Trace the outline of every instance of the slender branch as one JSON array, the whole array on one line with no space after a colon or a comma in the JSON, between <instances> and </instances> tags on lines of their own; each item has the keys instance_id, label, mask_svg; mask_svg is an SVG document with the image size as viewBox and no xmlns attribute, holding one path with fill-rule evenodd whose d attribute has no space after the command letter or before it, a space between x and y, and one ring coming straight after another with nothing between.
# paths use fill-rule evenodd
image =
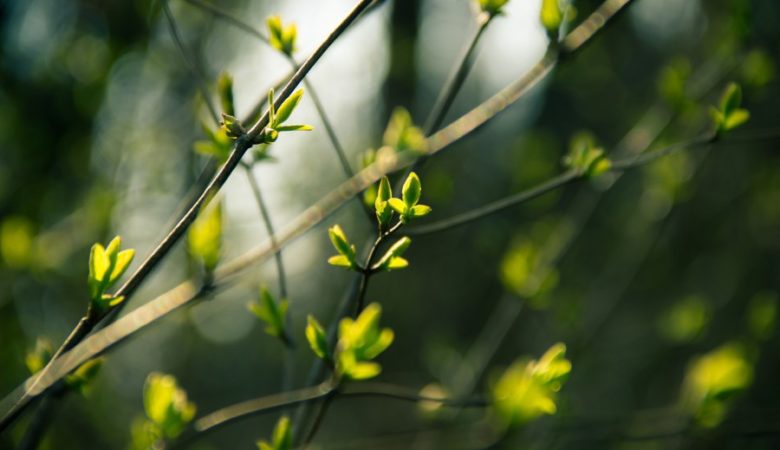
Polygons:
<instances>
[{"instance_id":1,"label":"slender branch","mask_svg":"<svg viewBox=\"0 0 780 450\"><path fill-rule=\"evenodd\" d=\"M125 283L114 293L115 297L125 297L125 301L114 309L117 310L126 303L138 287L163 259L183 235L196 217L201 207L220 190L240 161L244 154L253 144L255 140L269 123L269 116L267 111L252 127L247 134L239 138L228 159L201 194L184 215L141 264ZM333 42L342 34L369 5L373 0L361 0L314 51L300 67L276 99L275 107L278 109L281 105L294 91L297 86L320 59ZM39 394L37 381L22 396L0 421L0 431L7 427L29 402L30 396ZM36 380L47 380L44 389L52 384L49 374L45 368ZM84 336L89 333L97 322L88 322L84 330ZM81 341L83 337L81 335L74 343ZM52 364L59 358L52 358Z\"/></svg>"},{"instance_id":2,"label":"slender branch","mask_svg":"<svg viewBox=\"0 0 780 450\"><path fill-rule=\"evenodd\" d=\"M82 344L53 362L52 370L35 390L29 387L35 380L29 379L7 396L2 403L4 408L10 406L7 415L13 415L20 406L29 402L29 397L38 395L81 363L123 340L140 329L199 297L194 293L200 290L190 282L184 282L166 293L138 308L131 313L97 333ZM267 243L247 252L217 269L214 280L216 285L222 284L256 262L264 260L275 251L291 242L336 211L350 199L385 175L409 164L420 155L403 153L381 159L355 175L306 210L277 236L277 244ZM427 154L435 154L474 131L519 98L552 70L556 52L548 52L530 72L428 139ZM130 296L179 238L193 220L204 201L220 188L238 164L241 156L249 147L251 142L267 124L267 114L257 122L248 135L238 140L236 148L225 164L184 216L116 294ZM353 11L312 55L290 81L277 101L281 102L289 96L294 88L333 41L365 8L368 2L364 0ZM10 422L4 418L0 422L0 430ZM623 6L630 0L617 1ZM576 51L582 43L569 51ZM603 21L612 16L603 16ZM607 0L610 5L616 1Z\"/></svg>"},{"instance_id":3,"label":"slender branch","mask_svg":"<svg viewBox=\"0 0 780 450\"><path fill-rule=\"evenodd\" d=\"M337 394L342 398L380 397L402 401L417 402L423 401L442 404L446 406L457 407L482 408L488 405L487 399L479 398L463 398L437 397L421 395L416 390L397 385L385 383L364 383L348 384L342 387L337 387L330 380L318 385L297 390L253 399L231 405L210 413L194 421L192 429L186 433L176 442L176 446L191 442L195 439L241 420L252 417L277 411L303 403L311 403L332 398Z\"/></svg>"}]
</instances>

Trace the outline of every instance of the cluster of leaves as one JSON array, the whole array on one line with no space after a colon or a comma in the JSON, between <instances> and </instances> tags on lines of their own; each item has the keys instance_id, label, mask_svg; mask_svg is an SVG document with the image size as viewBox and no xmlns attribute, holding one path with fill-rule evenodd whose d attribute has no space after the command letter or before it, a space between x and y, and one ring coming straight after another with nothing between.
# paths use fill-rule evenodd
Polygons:
<instances>
[{"instance_id":1,"label":"cluster of leaves","mask_svg":"<svg viewBox=\"0 0 780 450\"><path fill-rule=\"evenodd\" d=\"M275 299L266 287L261 287L259 293L257 300L249 303L248 309L266 325L265 332L270 335L281 340L286 344L290 344L291 340L289 334L286 330L286 319L289 303L287 299Z\"/></svg>"},{"instance_id":2,"label":"cluster of leaves","mask_svg":"<svg viewBox=\"0 0 780 450\"><path fill-rule=\"evenodd\" d=\"M704 427L714 427L721 423L733 398L748 387L751 383L753 378L753 367L748 357L746 349L739 344L731 342L724 345L708 353L693 359L687 371L683 385L682 398L682 405L696 420L698 424Z\"/></svg>"},{"instance_id":3,"label":"cluster of leaves","mask_svg":"<svg viewBox=\"0 0 780 450\"><path fill-rule=\"evenodd\" d=\"M585 133L576 134L572 139L568 155L564 157L563 162L565 166L574 171L579 176L586 178L594 178L608 171L611 167L611 162L605 154L603 148L597 146L592 135Z\"/></svg>"},{"instance_id":4,"label":"cluster of leaves","mask_svg":"<svg viewBox=\"0 0 780 450\"><path fill-rule=\"evenodd\" d=\"M337 379L361 380L376 377L381 371L381 366L373 360L390 346L395 338L392 329L379 327L379 321L381 317L381 306L377 303L372 303L366 307L356 319L346 317L340 321L338 331L338 340L335 351L332 355L323 328L313 316L309 316L306 331L306 338L315 354L320 358L328 362L334 369L334 374Z\"/></svg>"},{"instance_id":5,"label":"cluster of leaves","mask_svg":"<svg viewBox=\"0 0 780 450\"><path fill-rule=\"evenodd\" d=\"M290 23L284 26L279 15L269 16L266 23L269 34L269 42L272 47L284 54L290 56L296 51L297 29L295 23Z\"/></svg>"},{"instance_id":6,"label":"cluster of leaves","mask_svg":"<svg viewBox=\"0 0 780 450\"><path fill-rule=\"evenodd\" d=\"M187 240L189 255L204 268L206 274L210 275L216 267L220 259L222 247L222 238L223 216L221 200L214 202L206 202L188 232Z\"/></svg>"},{"instance_id":7,"label":"cluster of leaves","mask_svg":"<svg viewBox=\"0 0 780 450\"><path fill-rule=\"evenodd\" d=\"M97 375L104 362L104 358L93 358L84 363L71 373L65 377L64 382L68 388L84 394L86 393L91 382ZM38 373L45 367L53 355L50 341L44 338L37 338L35 347L28 352L25 358L25 363L31 375Z\"/></svg>"},{"instance_id":8,"label":"cluster of leaves","mask_svg":"<svg viewBox=\"0 0 780 450\"><path fill-rule=\"evenodd\" d=\"M159 441L172 439L178 437L190 421L194 418L196 411L196 405L188 400L186 392L178 386L176 379L171 375L154 372L148 375L144 387L144 407L147 418L139 418L133 423L132 432L133 448L140 450L142 449L157 448Z\"/></svg>"},{"instance_id":9,"label":"cluster of leaves","mask_svg":"<svg viewBox=\"0 0 780 450\"><path fill-rule=\"evenodd\" d=\"M269 124L255 140L252 144L269 144L275 142L278 138L280 132L303 131L310 131L314 128L309 125L284 125L289 118L302 99L304 93L303 89L297 90L284 101L277 111L275 107L274 90L270 89L268 95L268 106ZM247 130L236 117L222 112L222 120L221 125L224 129L227 136L232 139L237 139L246 134Z\"/></svg>"},{"instance_id":10,"label":"cluster of leaves","mask_svg":"<svg viewBox=\"0 0 780 450\"><path fill-rule=\"evenodd\" d=\"M292 447L292 432L291 423L288 416L282 416L277 422L273 432L271 441L270 442L263 440L257 442L257 446L259 450L290 450Z\"/></svg>"},{"instance_id":11,"label":"cluster of leaves","mask_svg":"<svg viewBox=\"0 0 780 450\"><path fill-rule=\"evenodd\" d=\"M743 124L749 119L750 115L749 111L740 107L742 99L742 93L739 85L732 82L726 88L721 97L718 107L711 107L711 114L718 134L724 133L734 129Z\"/></svg>"},{"instance_id":12,"label":"cluster of leaves","mask_svg":"<svg viewBox=\"0 0 780 450\"><path fill-rule=\"evenodd\" d=\"M397 107L393 112L386 128L384 132L382 145L379 150L369 149L362 153L361 163L364 168L393 154L408 151L415 153L422 153L426 151L427 147L427 143L423 131L413 123L411 115L405 108ZM370 207L374 205L377 195L377 186L372 186L363 193L363 199L366 205Z\"/></svg>"},{"instance_id":13,"label":"cluster of leaves","mask_svg":"<svg viewBox=\"0 0 780 450\"><path fill-rule=\"evenodd\" d=\"M561 343L557 343L547 350L539 360L519 360L512 364L499 378L492 390L491 397L493 409L500 421L507 426L514 426L521 425L544 415L550 415L557 412L557 394L561 389L571 370L571 362L565 358L566 346Z\"/></svg>"},{"instance_id":14,"label":"cluster of leaves","mask_svg":"<svg viewBox=\"0 0 780 450\"><path fill-rule=\"evenodd\" d=\"M135 253L133 249L121 250L121 239L118 235L111 241L107 247L97 243L92 246L90 254L88 283L92 308L98 313L102 313L122 302L124 297L117 297L105 291L111 288L127 269L132 261Z\"/></svg>"}]
</instances>

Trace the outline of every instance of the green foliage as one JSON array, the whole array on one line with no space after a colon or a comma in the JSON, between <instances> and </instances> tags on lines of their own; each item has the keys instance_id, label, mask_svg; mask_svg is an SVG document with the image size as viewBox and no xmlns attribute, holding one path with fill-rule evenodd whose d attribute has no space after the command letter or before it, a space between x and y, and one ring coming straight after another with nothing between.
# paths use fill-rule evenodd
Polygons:
<instances>
[{"instance_id":1,"label":"green foliage","mask_svg":"<svg viewBox=\"0 0 780 450\"><path fill-rule=\"evenodd\" d=\"M391 208L399 214L401 222L408 223L413 219L422 217L430 213L431 209L430 206L418 204L420 199L422 190L420 180L416 173L411 172L403 184L402 193L402 199L395 198L391 198L387 200Z\"/></svg>"},{"instance_id":2,"label":"green foliage","mask_svg":"<svg viewBox=\"0 0 780 450\"><path fill-rule=\"evenodd\" d=\"M307 326L305 330L305 335L310 346L313 351L318 357L327 361L331 361L332 360L325 332L321 324L310 314L307 318Z\"/></svg>"},{"instance_id":3,"label":"green foliage","mask_svg":"<svg viewBox=\"0 0 780 450\"><path fill-rule=\"evenodd\" d=\"M657 83L659 93L672 107L679 108L687 104L688 98L686 91L686 85L691 75L692 69L689 60L684 58L676 58L667 65L660 72Z\"/></svg>"},{"instance_id":4,"label":"green foliage","mask_svg":"<svg viewBox=\"0 0 780 450\"><path fill-rule=\"evenodd\" d=\"M186 392L178 386L175 378L170 375L153 372L147 377L144 387L144 408L150 425L144 425L143 428L154 427L153 435L168 439L176 438L194 417L196 412L196 405L188 400Z\"/></svg>"},{"instance_id":5,"label":"green foliage","mask_svg":"<svg viewBox=\"0 0 780 450\"><path fill-rule=\"evenodd\" d=\"M350 244L345 234L339 225L335 225L329 229L329 237L334 247L339 254L333 256L328 259L328 263L335 266L351 269L355 269L359 267L356 258L356 249L354 245Z\"/></svg>"},{"instance_id":6,"label":"green foliage","mask_svg":"<svg viewBox=\"0 0 780 450\"><path fill-rule=\"evenodd\" d=\"M19 269L24 268L29 265L32 259L34 239L33 225L28 219L21 217L6 217L0 225L0 256L5 264L9 267Z\"/></svg>"},{"instance_id":7,"label":"green foliage","mask_svg":"<svg viewBox=\"0 0 780 450\"><path fill-rule=\"evenodd\" d=\"M483 12L491 16L494 16L503 14L503 7L507 4L509 0L477 0L478 8Z\"/></svg>"},{"instance_id":8,"label":"green foliage","mask_svg":"<svg viewBox=\"0 0 780 450\"><path fill-rule=\"evenodd\" d=\"M94 358L89 360L81 365L64 379L66 385L70 388L83 394L86 393L92 380L96 377L102 366L105 361L105 358Z\"/></svg>"},{"instance_id":9,"label":"green foliage","mask_svg":"<svg viewBox=\"0 0 780 450\"><path fill-rule=\"evenodd\" d=\"M104 358L93 358L80 365L78 368L64 378L64 382L67 387L80 393L85 394L91 381L93 380L99 371L104 361ZM36 341L35 347L25 355L25 364L31 374L35 374L42 370L50 360L53 355L51 342L47 338L39 337Z\"/></svg>"},{"instance_id":10,"label":"green foliage","mask_svg":"<svg viewBox=\"0 0 780 450\"><path fill-rule=\"evenodd\" d=\"M397 107L393 112L383 137L383 144L398 151L410 151L418 153L426 151L427 147L427 143L424 134L420 128L414 126L411 115L405 108Z\"/></svg>"},{"instance_id":11,"label":"green foliage","mask_svg":"<svg viewBox=\"0 0 780 450\"><path fill-rule=\"evenodd\" d=\"M223 112L221 115L222 119L220 125L224 131L227 136L231 139L237 139L246 134L247 131L239 119L229 114Z\"/></svg>"},{"instance_id":12,"label":"green foliage","mask_svg":"<svg viewBox=\"0 0 780 450\"><path fill-rule=\"evenodd\" d=\"M261 137L261 142L267 144L276 141L280 132L303 131L310 131L314 128L309 125L284 125L300 102L304 93L303 89L297 90L283 102L277 111L275 108L274 92L272 88L268 94L268 103L269 125L263 133Z\"/></svg>"},{"instance_id":13,"label":"green foliage","mask_svg":"<svg viewBox=\"0 0 780 450\"><path fill-rule=\"evenodd\" d=\"M571 362L565 358L566 345L559 343L554 345L538 360L525 361L519 360L512 364L500 377L492 390L491 397L493 409L498 419L506 426L514 426L521 425L545 415L555 414L557 410L557 395L571 370Z\"/></svg>"},{"instance_id":14,"label":"green foliage","mask_svg":"<svg viewBox=\"0 0 780 450\"><path fill-rule=\"evenodd\" d=\"M559 0L542 0L542 6L540 12L540 19L548 34L552 40L557 40L558 31L563 20L563 12L561 8Z\"/></svg>"},{"instance_id":15,"label":"green foliage","mask_svg":"<svg viewBox=\"0 0 780 450\"><path fill-rule=\"evenodd\" d=\"M297 28L294 22L284 26L279 15L275 15L267 18L266 23L269 34L269 40L272 47L286 55L291 56L295 52L296 48Z\"/></svg>"},{"instance_id":16,"label":"green foliage","mask_svg":"<svg viewBox=\"0 0 780 450\"><path fill-rule=\"evenodd\" d=\"M660 335L669 341L676 343L684 343L689 342L700 336L704 331L710 319L710 309L704 299L698 296L689 296L673 305L661 318L659 325Z\"/></svg>"},{"instance_id":17,"label":"green foliage","mask_svg":"<svg viewBox=\"0 0 780 450\"><path fill-rule=\"evenodd\" d=\"M233 89L233 79L230 74L223 72L219 77L217 81L217 91L221 107L223 112L232 116L235 116L234 98Z\"/></svg>"},{"instance_id":18,"label":"green foliage","mask_svg":"<svg viewBox=\"0 0 780 450\"><path fill-rule=\"evenodd\" d=\"M199 212L198 216L189 229L187 239L189 253L204 269L207 273L211 273L216 267L220 259L222 246L222 232L223 220L222 205L220 201L217 201L213 204L206 202Z\"/></svg>"},{"instance_id":19,"label":"green foliage","mask_svg":"<svg viewBox=\"0 0 780 450\"><path fill-rule=\"evenodd\" d=\"M286 315L288 310L289 302L285 299L276 300L265 286L260 288L258 297L255 301L248 304L248 309L266 324L265 332L284 341L288 341L288 334L286 331Z\"/></svg>"},{"instance_id":20,"label":"green foliage","mask_svg":"<svg viewBox=\"0 0 780 450\"><path fill-rule=\"evenodd\" d=\"M278 420L273 433L271 442L263 441L258 441L257 446L259 450L290 450L292 447L292 432L290 420L288 416L283 416Z\"/></svg>"},{"instance_id":21,"label":"green foliage","mask_svg":"<svg viewBox=\"0 0 780 450\"><path fill-rule=\"evenodd\" d=\"M721 97L718 108L712 107L710 111L718 134L724 133L734 129L745 123L750 117L749 111L740 107L742 99L742 94L740 86L733 82L727 85Z\"/></svg>"},{"instance_id":22,"label":"green foliage","mask_svg":"<svg viewBox=\"0 0 780 450\"><path fill-rule=\"evenodd\" d=\"M374 207L377 220L380 230L386 229L389 225L393 215L393 210L389 205L388 201L392 196L392 188L389 180L385 175L380 181L375 191Z\"/></svg>"},{"instance_id":23,"label":"green foliage","mask_svg":"<svg viewBox=\"0 0 780 450\"><path fill-rule=\"evenodd\" d=\"M748 87L758 88L762 88L770 83L775 79L776 73L776 69L775 64L772 58L766 51L760 49L756 49L749 52L740 66L741 77L745 82Z\"/></svg>"},{"instance_id":24,"label":"green foliage","mask_svg":"<svg viewBox=\"0 0 780 450\"><path fill-rule=\"evenodd\" d=\"M744 348L736 343L730 342L708 353L694 359L689 366L684 381L682 395L682 405L694 417L698 424L704 427L714 427L721 423L733 398L748 387L751 383L753 378L753 367L747 356Z\"/></svg>"},{"instance_id":25,"label":"green foliage","mask_svg":"<svg viewBox=\"0 0 780 450\"><path fill-rule=\"evenodd\" d=\"M204 124L202 128L208 139L196 141L193 146L196 152L204 155L214 157L221 165L227 160L233 148L232 138L228 136L226 128L222 127L218 128L213 132Z\"/></svg>"},{"instance_id":26,"label":"green foliage","mask_svg":"<svg viewBox=\"0 0 780 450\"><path fill-rule=\"evenodd\" d=\"M407 237L403 237L394 243L372 268L372 270L396 270L406 268L409 264L407 260L401 257L401 256L411 244L411 239Z\"/></svg>"},{"instance_id":27,"label":"green foliage","mask_svg":"<svg viewBox=\"0 0 780 450\"><path fill-rule=\"evenodd\" d=\"M547 264L537 245L527 238L515 240L506 253L500 267L500 278L507 290L520 297L530 301L530 305L537 308L545 305L541 300L543 295L556 286L558 279L558 272Z\"/></svg>"},{"instance_id":28,"label":"green foliage","mask_svg":"<svg viewBox=\"0 0 780 450\"><path fill-rule=\"evenodd\" d=\"M105 247L98 243L93 245L90 253L88 282L92 308L101 313L121 303L125 298L116 296L106 293L122 275L130 265L135 253L133 249L121 250L121 238L117 236Z\"/></svg>"},{"instance_id":29,"label":"green foliage","mask_svg":"<svg viewBox=\"0 0 780 450\"><path fill-rule=\"evenodd\" d=\"M343 318L339 324L339 336L335 356L336 372L337 376L353 380L361 380L376 377L381 371L381 366L372 360L387 349L392 343L394 339L394 333L390 328L379 328L379 321L381 317L381 306L377 303L372 303L365 308L355 320L349 317Z\"/></svg>"},{"instance_id":30,"label":"green foliage","mask_svg":"<svg viewBox=\"0 0 780 450\"><path fill-rule=\"evenodd\" d=\"M51 358L53 354L52 344L49 340L43 337L39 337L36 341L35 347L26 354L25 360L25 364L31 375L34 374L42 370Z\"/></svg>"},{"instance_id":31,"label":"green foliage","mask_svg":"<svg viewBox=\"0 0 780 450\"><path fill-rule=\"evenodd\" d=\"M774 331L778 313L778 296L776 292L770 291L764 291L756 294L750 301L748 305L746 320L751 336L758 340L763 341L769 339Z\"/></svg>"},{"instance_id":32,"label":"green foliage","mask_svg":"<svg viewBox=\"0 0 780 450\"><path fill-rule=\"evenodd\" d=\"M611 167L611 162L606 156L603 149L596 146L594 138L589 133L581 133L572 137L569 154L562 160L565 166L575 171L579 176L587 178L595 178L609 170Z\"/></svg>"}]
</instances>

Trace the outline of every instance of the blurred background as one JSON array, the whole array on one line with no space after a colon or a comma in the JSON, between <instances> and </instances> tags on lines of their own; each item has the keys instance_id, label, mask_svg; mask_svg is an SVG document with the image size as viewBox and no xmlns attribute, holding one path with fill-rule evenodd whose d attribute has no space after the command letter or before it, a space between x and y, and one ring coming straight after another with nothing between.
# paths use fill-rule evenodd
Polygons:
<instances>
[{"instance_id":1,"label":"blurred background","mask_svg":"<svg viewBox=\"0 0 780 450\"><path fill-rule=\"evenodd\" d=\"M558 412L509 434L495 448L776 448L780 443L779 343L774 328L780 282L780 155L777 151L777 62L780 55L780 3L769 0L636 0L597 37L502 115L420 168L424 202L434 208L422 225L524 190L559 173L572 136L588 130L608 152L634 153L698 137L708 126L708 110L729 80L740 82L751 121L714 146L675 153L640 169L569 186L463 227L417 237L406 255L411 267L373 279L366 300L383 304L383 324L396 330L396 342L381 356L382 380L417 389L432 383L459 395L484 395L502 369L523 355L538 357L555 342L566 342L573 369L559 399ZM211 90L222 71L233 75L237 114L243 117L290 68L282 56L254 37L189 1L169 1L190 60L183 59L157 1L9 0L0 3L0 393L4 396L29 376L24 357L42 336L59 345L85 311L89 247L119 234L141 260L163 236L209 158L192 150L208 117L193 65ZM374 234L356 202L351 203L284 249L292 324L298 342L294 378L282 380L283 350L246 306L263 283L278 295L274 261L253 267L232 287L164 318L109 353L105 364L86 395L68 395L55 410L42 448L128 449L131 421L143 414L142 385L150 371L172 373L203 413L243 400L302 386L313 358L302 336L307 313L328 324L353 276L324 262L331 253L326 228L339 222L353 242L362 243ZM371 11L333 45L309 76L356 171L366 148L378 148L394 107L406 107L417 124L424 123L440 88L478 27L470 0L394 0ZM318 448L485 448L482 410L420 412L416 405L383 398L335 401L315 442ZM253 170L278 229L345 179L311 99L306 96L293 121L314 125L313 133L287 133L269 149L275 160L257 163ZM540 0L511 0L480 41L474 66L444 123L460 116L523 74L544 54L548 38L539 20ZM298 60L308 54L354 5L349 0L233 0L210 3L263 31L269 14L298 24ZM691 426L680 407L692 361L724 348L750 373L716 424ZM225 187L224 262L267 239L247 178L237 171ZM196 274L181 243L131 300L127 312ZM274 414L238 422L195 443L193 449L253 448L256 440L270 435ZM1 448L14 448L24 434L30 414L0 438ZM577 21L584 19L601 2L576 0Z\"/></svg>"}]
</instances>

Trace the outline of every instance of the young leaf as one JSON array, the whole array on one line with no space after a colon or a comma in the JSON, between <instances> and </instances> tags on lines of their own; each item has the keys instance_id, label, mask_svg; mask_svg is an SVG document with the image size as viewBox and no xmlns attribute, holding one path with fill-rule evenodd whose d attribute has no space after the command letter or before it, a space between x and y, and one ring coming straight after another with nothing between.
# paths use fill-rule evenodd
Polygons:
<instances>
[{"instance_id":1,"label":"young leaf","mask_svg":"<svg viewBox=\"0 0 780 450\"><path fill-rule=\"evenodd\" d=\"M222 244L222 205L218 200L215 204L202 208L198 216L190 228L188 235L188 249L191 256L202 265L207 272L213 271L220 259Z\"/></svg>"},{"instance_id":2,"label":"young leaf","mask_svg":"<svg viewBox=\"0 0 780 450\"><path fill-rule=\"evenodd\" d=\"M272 128L276 129L287 120L298 105L299 104L304 93L304 89L298 89L283 102L276 113L275 119L272 123Z\"/></svg>"},{"instance_id":3,"label":"young leaf","mask_svg":"<svg viewBox=\"0 0 780 450\"><path fill-rule=\"evenodd\" d=\"M292 447L292 440L291 423L288 416L283 416L278 421L274 429L271 442L264 441L260 441L256 444L260 450L290 450Z\"/></svg>"},{"instance_id":4,"label":"young leaf","mask_svg":"<svg viewBox=\"0 0 780 450\"><path fill-rule=\"evenodd\" d=\"M311 131L314 129L313 126L309 125L285 125L283 126L279 126L275 129L279 132L302 131Z\"/></svg>"},{"instance_id":5,"label":"young leaf","mask_svg":"<svg viewBox=\"0 0 780 450\"><path fill-rule=\"evenodd\" d=\"M723 133L732 130L745 123L750 117L749 111L740 107L742 97L741 92L741 88L737 84L732 82L727 86L722 95L719 104L719 108L711 108L711 114L716 127L717 133Z\"/></svg>"},{"instance_id":6,"label":"young leaf","mask_svg":"<svg viewBox=\"0 0 780 450\"><path fill-rule=\"evenodd\" d=\"M223 112L232 116L235 116L233 88L233 78L227 73L223 72L219 77L217 81L217 90L221 107Z\"/></svg>"},{"instance_id":7,"label":"young leaf","mask_svg":"<svg viewBox=\"0 0 780 450\"><path fill-rule=\"evenodd\" d=\"M407 237L403 237L395 242L379 260L374 267L374 270L388 270L402 268L409 264L403 258L399 258L408 248L411 243L411 239ZM391 267L393 260L396 263Z\"/></svg>"},{"instance_id":8,"label":"young leaf","mask_svg":"<svg viewBox=\"0 0 780 450\"><path fill-rule=\"evenodd\" d=\"M285 319L289 305L287 301L283 299L276 301L266 287L262 287L257 300L248 305L249 310L253 313L266 324L265 332L270 335L275 337L284 339L286 337L285 326Z\"/></svg>"},{"instance_id":9,"label":"young leaf","mask_svg":"<svg viewBox=\"0 0 780 450\"><path fill-rule=\"evenodd\" d=\"M269 33L269 40L272 47L287 55L291 55L294 54L297 35L297 26L293 23L283 26L280 16L276 15L268 18L266 21Z\"/></svg>"},{"instance_id":10,"label":"young leaf","mask_svg":"<svg viewBox=\"0 0 780 450\"><path fill-rule=\"evenodd\" d=\"M267 100L268 104L269 124L275 124L276 122L275 99L274 98L274 88L270 88L268 94L268 98Z\"/></svg>"},{"instance_id":11,"label":"young leaf","mask_svg":"<svg viewBox=\"0 0 780 450\"><path fill-rule=\"evenodd\" d=\"M558 0L542 0L542 7L540 13L540 18L543 25L551 38L557 39L558 31L563 17Z\"/></svg>"},{"instance_id":12,"label":"young leaf","mask_svg":"<svg viewBox=\"0 0 780 450\"><path fill-rule=\"evenodd\" d=\"M334 258L329 259L329 263L336 265L343 265L344 259L349 263L349 267L354 267L356 264L356 252L354 246L349 243L345 234L339 225L335 225L329 229L329 236L332 243L337 252L345 258Z\"/></svg>"},{"instance_id":13,"label":"young leaf","mask_svg":"<svg viewBox=\"0 0 780 450\"><path fill-rule=\"evenodd\" d=\"M80 365L74 372L65 377L64 381L67 386L72 389L83 394L85 394L90 383L97 375L104 362L104 358L93 358Z\"/></svg>"},{"instance_id":14,"label":"young leaf","mask_svg":"<svg viewBox=\"0 0 780 450\"><path fill-rule=\"evenodd\" d=\"M478 0L478 5L481 11L488 14L492 16L503 14L503 8L508 2L508 0Z\"/></svg>"},{"instance_id":15,"label":"young leaf","mask_svg":"<svg viewBox=\"0 0 780 450\"><path fill-rule=\"evenodd\" d=\"M402 215L406 214L407 210L407 206L401 199L395 198L389 198L388 203L392 209L400 215Z\"/></svg>"},{"instance_id":16,"label":"young leaf","mask_svg":"<svg viewBox=\"0 0 780 450\"><path fill-rule=\"evenodd\" d=\"M422 217L428 214L432 211L431 207L426 205L415 205L415 206L411 208L411 213L412 217L417 218Z\"/></svg>"},{"instance_id":17,"label":"young leaf","mask_svg":"<svg viewBox=\"0 0 780 450\"><path fill-rule=\"evenodd\" d=\"M330 351L329 353L327 338L324 330L320 323L310 314L307 318L307 326L305 332L306 337L309 344L315 355L324 360L330 360Z\"/></svg>"},{"instance_id":18,"label":"young leaf","mask_svg":"<svg viewBox=\"0 0 780 450\"><path fill-rule=\"evenodd\" d=\"M360 380L374 377L380 373L381 369L380 365L371 361L388 348L394 340L394 333L389 328L379 329L379 322L381 315L381 306L376 303L372 303L363 310L357 319L343 318L339 324L339 338L336 356L336 373L349 379Z\"/></svg>"},{"instance_id":19,"label":"young leaf","mask_svg":"<svg viewBox=\"0 0 780 450\"><path fill-rule=\"evenodd\" d=\"M194 418L196 410L195 404L189 401L185 391L178 387L176 380L173 376L153 372L147 377L144 387L144 406L148 419L157 426L164 437L171 439L177 437L188 423Z\"/></svg>"},{"instance_id":20,"label":"young leaf","mask_svg":"<svg viewBox=\"0 0 780 450\"><path fill-rule=\"evenodd\" d=\"M393 211L391 206L389 206L388 201L392 196L392 189L389 180L385 175L380 181L377 190L377 192L374 204L377 220L381 228L385 228L389 223L392 218Z\"/></svg>"},{"instance_id":21,"label":"young leaf","mask_svg":"<svg viewBox=\"0 0 780 450\"><path fill-rule=\"evenodd\" d=\"M415 172L411 172L403 184L402 193L402 198L408 209L411 208L417 204L421 195L421 184L419 178Z\"/></svg>"},{"instance_id":22,"label":"young leaf","mask_svg":"<svg viewBox=\"0 0 780 450\"><path fill-rule=\"evenodd\" d=\"M240 121L235 117L226 113L222 113L222 120L220 125L224 129L227 136L232 139L237 139L245 134L246 134L246 130Z\"/></svg>"},{"instance_id":23,"label":"young leaf","mask_svg":"<svg viewBox=\"0 0 780 450\"><path fill-rule=\"evenodd\" d=\"M52 354L53 355L51 342L47 339L40 336L36 341L34 349L28 352L25 358L25 363L30 373L31 374L35 374L44 368L51 358Z\"/></svg>"}]
</instances>

